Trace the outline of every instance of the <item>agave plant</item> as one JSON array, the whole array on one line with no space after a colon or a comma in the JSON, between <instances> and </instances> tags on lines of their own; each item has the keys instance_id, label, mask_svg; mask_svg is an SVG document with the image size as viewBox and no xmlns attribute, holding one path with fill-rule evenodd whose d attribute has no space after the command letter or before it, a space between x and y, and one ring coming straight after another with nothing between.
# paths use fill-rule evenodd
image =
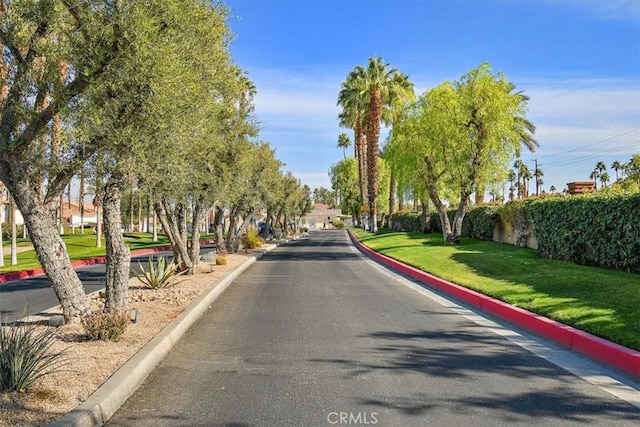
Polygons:
<instances>
[{"instance_id":1,"label":"agave plant","mask_svg":"<svg viewBox=\"0 0 640 427\"><path fill-rule=\"evenodd\" d=\"M66 350L52 352L51 347L56 340L56 330L51 328L41 329L32 324L20 324L15 321L12 325L0 326L0 392L24 392L39 379L44 376L61 370L66 364L64 358Z\"/></svg>"},{"instance_id":2,"label":"agave plant","mask_svg":"<svg viewBox=\"0 0 640 427\"><path fill-rule=\"evenodd\" d=\"M156 263L153 262L153 258L149 257L148 263L149 269L145 270L142 265L138 262L141 272L141 274L134 270L133 271L134 275L148 288L153 289L158 289L167 287L174 284L173 279L185 272L177 272L178 266L172 262L169 263L164 256L159 256Z\"/></svg>"}]
</instances>

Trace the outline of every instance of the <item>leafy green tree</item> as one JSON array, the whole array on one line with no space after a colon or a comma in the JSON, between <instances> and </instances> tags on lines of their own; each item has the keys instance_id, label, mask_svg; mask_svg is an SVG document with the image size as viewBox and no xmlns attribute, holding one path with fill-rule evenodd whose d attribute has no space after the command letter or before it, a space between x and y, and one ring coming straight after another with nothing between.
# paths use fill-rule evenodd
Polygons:
<instances>
[{"instance_id":1,"label":"leafy green tree","mask_svg":"<svg viewBox=\"0 0 640 427\"><path fill-rule=\"evenodd\" d=\"M460 238L462 221L470 205L470 196L479 185L486 185L492 182L502 182L507 178L510 161L521 151L522 137L522 121L518 118L525 118L526 100L521 94L511 92L514 86L500 73L493 73L489 65L485 63L463 76L459 81L446 82L431 90L421 97L398 129L398 134L404 139L410 141L413 155L422 158L425 164L426 188L432 202L439 214L445 242L458 243ZM457 200L457 209L453 224L448 220L446 200ZM442 197L446 190L454 197Z\"/></svg>"},{"instance_id":2,"label":"leafy green tree","mask_svg":"<svg viewBox=\"0 0 640 427\"><path fill-rule=\"evenodd\" d=\"M340 205L342 212L350 214L355 220L357 225L359 225L360 211L361 204L360 201L358 169L357 160L354 158L347 158L331 166L329 170L329 175L333 190L340 193Z\"/></svg>"},{"instance_id":3,"label":"leafy green tree","mask_svg":"<svg viewBox=\"0 0 640 427\"><path fill-rule=\"evenodd\" d=\"M312 193L314 202L319 203L326 204L330 206L331 208L335 208L337 204L337 191L332 191L323 187L315 188Z\"/></svg>"},{"instance_id":4,"label":"leafy green tree","mask_svg":"<svg viewBox=\"0 0 640 427\"><path fill-rule=\"evenodd\" d=\"M4 47L0 116L0 180L7 186L24 218L37 255L57 296L67 320L75 319L91 310L80 280L71 267L66 248L60 237L54 214L58 208L61 195L68 182L92 152L82 150L78 143L70 141L62 158L56 150L43 149L43 138L53 121L74 107L74 102L93 84L100 81L127 44L126 20L121 19L132 5L108 1L76 2L50 0L37 2L0 2L0 42ZM61 63L68 71L64 79L60 78Z\"/></svg>"}]
</instances>

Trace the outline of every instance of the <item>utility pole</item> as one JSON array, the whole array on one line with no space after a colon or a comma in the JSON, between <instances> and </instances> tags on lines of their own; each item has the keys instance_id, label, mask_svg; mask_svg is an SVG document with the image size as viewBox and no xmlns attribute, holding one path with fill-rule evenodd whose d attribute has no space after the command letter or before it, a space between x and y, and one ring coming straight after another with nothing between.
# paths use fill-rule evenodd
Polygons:
<instances>
[{"instance_id":1,"label":"utility pole","mask_svg":"<svg viewBox=\"0 0 640 427\"><path fill-rule=\"evenodd\" d=\"M540 172L538 168L542 164L538 165L537 159L535 159L533 160L535 165L534 174L536 185L536 196L540 195L539 194L539 184Z\"/></svg>"}]
</instances>

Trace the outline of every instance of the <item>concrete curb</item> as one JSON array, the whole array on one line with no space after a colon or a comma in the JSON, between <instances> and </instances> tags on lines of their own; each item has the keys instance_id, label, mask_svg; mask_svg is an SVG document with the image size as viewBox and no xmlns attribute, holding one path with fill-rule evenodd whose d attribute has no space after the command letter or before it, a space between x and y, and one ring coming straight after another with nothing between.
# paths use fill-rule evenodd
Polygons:
<instances>
[{"instance_id":1,"label":"concrete curb","mask_svg":"<svg viewBox=\"0 0 640 427\"><path fill-rule=\"evenodd\" d=\"M182 337L187 330L209 309L211 304L227 289L238 276L265 254L279 246L291 240L287 239L275 244L268 245L239 266L228 275L216 282L178 317L170 323L157 335L133 356L105 382L82 404L78 406L64 416L46 426L51 427L88 427L101 426L107 422L120 407L137 389L158 364L168 353Z\"/></svg>"},{"instance_id":2,"label":"concrete curb","mask_svg":"<svg viewBox=\"0 0 640 427\"><path fill-rule=\"evenodd\" d=\"M603 339L572 327L511 305L442 279L374 251L363 244L349 231L349 235L354 245L362 252L379 263L452 297L474 308L509 322L552 341L565 348L572 350L589 358L614 368L629 375L636 381L640 380L640 352Z\"/></svg>"}]
</instances>

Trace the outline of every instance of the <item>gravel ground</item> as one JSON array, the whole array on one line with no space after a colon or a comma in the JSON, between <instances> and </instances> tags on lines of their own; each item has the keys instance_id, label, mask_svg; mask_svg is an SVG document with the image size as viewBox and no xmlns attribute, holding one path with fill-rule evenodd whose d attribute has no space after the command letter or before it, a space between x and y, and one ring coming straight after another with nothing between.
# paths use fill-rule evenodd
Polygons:
<instances>
[{"instance_id":1,"label":"gravel ground","mask_svg":"<svg viewBox=\"0 0 640 427\"><path fill-rule=\"evenodd\" d=\"M107 379L134 354L183 311L212 284L222 278L246 259L246 255L232 254L227 256L228 265L211 267L205 263L200 263L198 275L190 277L181 277L174 286L165 289L155 290L145 289L137 279L131 279L129 293L130 307L139 309L139 322L130 324L118 342L88 341L80 325L66 325L59 328L57 342L53 345L53 350L67 349L65 360L65 370L43 378L30 390L24 393L7 393L0 396L0 426L42 426L67 413L83 402ZM92 295L92 303L96 312L103 308L103 300L97 295ZM46 321L44 317L34 317L28 319L36 324ZM49 326L37 326L44 328Z\"/></svg>"}]
</instances>

